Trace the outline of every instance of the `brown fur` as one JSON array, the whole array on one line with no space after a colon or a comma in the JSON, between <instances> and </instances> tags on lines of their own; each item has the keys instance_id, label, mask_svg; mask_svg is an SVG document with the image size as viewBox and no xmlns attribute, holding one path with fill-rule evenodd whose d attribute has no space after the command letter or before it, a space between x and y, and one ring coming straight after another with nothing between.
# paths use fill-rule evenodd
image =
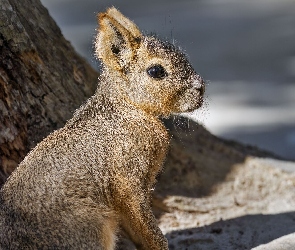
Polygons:
<instances>
[{"instance_id":1,"label":"brown fur","mask_svg":"<svg viewBox=\"0 0 295 250\"><path fill-rule=\"evenodd\" d=\"M52 133L35 147L20 164L3 187L0 194L1 215L0 220L0 245L2 249L114 249L118 227L122 226L139 249L168 249L167 241L158 226L150 207L151 194L158 174L161 170L169 142L169 137L165 128L158 117L167 116L173 112L185 112L200 107L204 90L204 82L195 72L184 55L172 45L151 36L143 36L135 25L114 8L110 8L106 12L99 15L100 28L96 40L96 54L103 64L99 87L94 95L79 109L64 127ZM148 74L147 69L154 65L162 65L166 71L165 77L155 78Z\"/></svg>"}]
</instances>

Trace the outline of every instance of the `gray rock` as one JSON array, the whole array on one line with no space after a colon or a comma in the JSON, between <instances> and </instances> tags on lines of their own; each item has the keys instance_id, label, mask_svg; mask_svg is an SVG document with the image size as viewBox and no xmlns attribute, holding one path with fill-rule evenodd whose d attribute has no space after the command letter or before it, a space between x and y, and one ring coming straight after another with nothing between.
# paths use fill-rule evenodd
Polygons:
<instances>
[{"instance_id":1,"label":"gray rock","mask_svg":"<svg viewBox=\"0 0 295 250\"><path fill-rule=\"evenodd\" d=\"M264 244L260 246L253 249L254 250L294 250L295 246L295 233L293 233L279 238L267 244Z\"/></svg>"},{"instance_id":2,"label":"gray rock","mask_svg":"<svg viewBox=\"0 0 295 250\"><path fill-rule=\"evenodd\" d=\"M268 152L234 142L223 140L212 135L202 127L189 120L181 119L173 122L180 125L167 124L173 136L170 150L164 171L157 186L154 205L158 210L160 226L168 238L170 249L216 249L221 250L252 249L261 245L262 249L280 249L276 246L287 246L281 249L290 249L287 244L294 246L294 235L286 238L280 238L295 232L295 163L285 161ZM271 248L264 244L270 244Z\"/></svg>"}]
</instances>

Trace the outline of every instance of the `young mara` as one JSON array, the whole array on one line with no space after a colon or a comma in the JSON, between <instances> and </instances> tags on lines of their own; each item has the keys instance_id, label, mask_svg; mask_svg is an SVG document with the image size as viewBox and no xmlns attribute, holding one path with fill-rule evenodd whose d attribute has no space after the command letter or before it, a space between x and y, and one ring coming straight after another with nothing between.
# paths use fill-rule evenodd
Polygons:
<instances>
[{"instance_id":1,"label":"young mara","mask_svg":"<svg viewBox=\"0 0 295 250\"><path fill-rule=\"evenodd\" d=\"M203 101L204 83L201 77L196 73L186 57L177 47L153 36L144 36L133 22L126 18L114 7L98 15L99 27L95 43L96 55L102 62L102 70L97 91L84 105L79 108L65 126L51 134L41 142L27 155L2 188L0 195L0 249L115 249L116 235L119 227L124 228L138 249L168 249L168 243L158 226L150 206L151 194L158 174L161 170L169 142L169 136L159 117L175 113L188 112L200 107Z\"/></svg>"}]
</instances>

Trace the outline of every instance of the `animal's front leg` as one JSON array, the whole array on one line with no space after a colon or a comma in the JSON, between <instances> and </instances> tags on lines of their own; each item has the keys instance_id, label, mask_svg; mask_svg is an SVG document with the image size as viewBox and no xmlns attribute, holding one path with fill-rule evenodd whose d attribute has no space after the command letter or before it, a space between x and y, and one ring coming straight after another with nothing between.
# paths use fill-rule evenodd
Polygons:
<instances>
[{"instance_id":1,"label":"animal's front leg","mask_svg":"<svg viewBox=\"0 0 295 250\"><path fill-rule=\"evenodd\" d=\"M153 250L163 250L168 249L168 244L167 240L162 233L152 212L150 204L149 196L146 191L142 190L140 187L133 183L134 184L128 184L121 187L117 186L114 196L116 209L120 216L122 225L124 229L129 235L132 240L138 249Z\"/></svg>"}]
</instances>

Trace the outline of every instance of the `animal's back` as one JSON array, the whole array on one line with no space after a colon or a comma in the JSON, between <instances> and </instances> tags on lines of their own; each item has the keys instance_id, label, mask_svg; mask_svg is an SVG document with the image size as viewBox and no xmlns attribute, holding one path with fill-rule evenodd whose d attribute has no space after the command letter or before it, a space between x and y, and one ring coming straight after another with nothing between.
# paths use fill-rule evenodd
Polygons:
<instances>
[{"instance_id":1,"label":"animal's back","mask_svg":"<svg viewBox=\"0 0 295 250\"><path fill-rule=\"evenodd\" d=\"M155 154L155 149L164 153L168 143L167 133L162 124L143 113L129 107L127 113L121 109L113 111L111 116L101 113L89 119L81 121L75 116L65 127L51 134L35 147L13 173L1 191L1 220L0 241L3 249L29 247L42 248L47 246L59 248L84 249L103 249L100 243L102 238L110 244L110 250L114 245L118 218L116 205L112 199L111 186L113 182L124 176L143 175L152 180L156 176L149 176L150 169L136 169L131 161L145 161ZM86 111L82 109L76 116L81 116ZM160 157L158 165L159 169L162 163ZM147 186L154 183L147 182ZM148 165L154 165L153 161Z\"/></svg>"}]
</instances>

